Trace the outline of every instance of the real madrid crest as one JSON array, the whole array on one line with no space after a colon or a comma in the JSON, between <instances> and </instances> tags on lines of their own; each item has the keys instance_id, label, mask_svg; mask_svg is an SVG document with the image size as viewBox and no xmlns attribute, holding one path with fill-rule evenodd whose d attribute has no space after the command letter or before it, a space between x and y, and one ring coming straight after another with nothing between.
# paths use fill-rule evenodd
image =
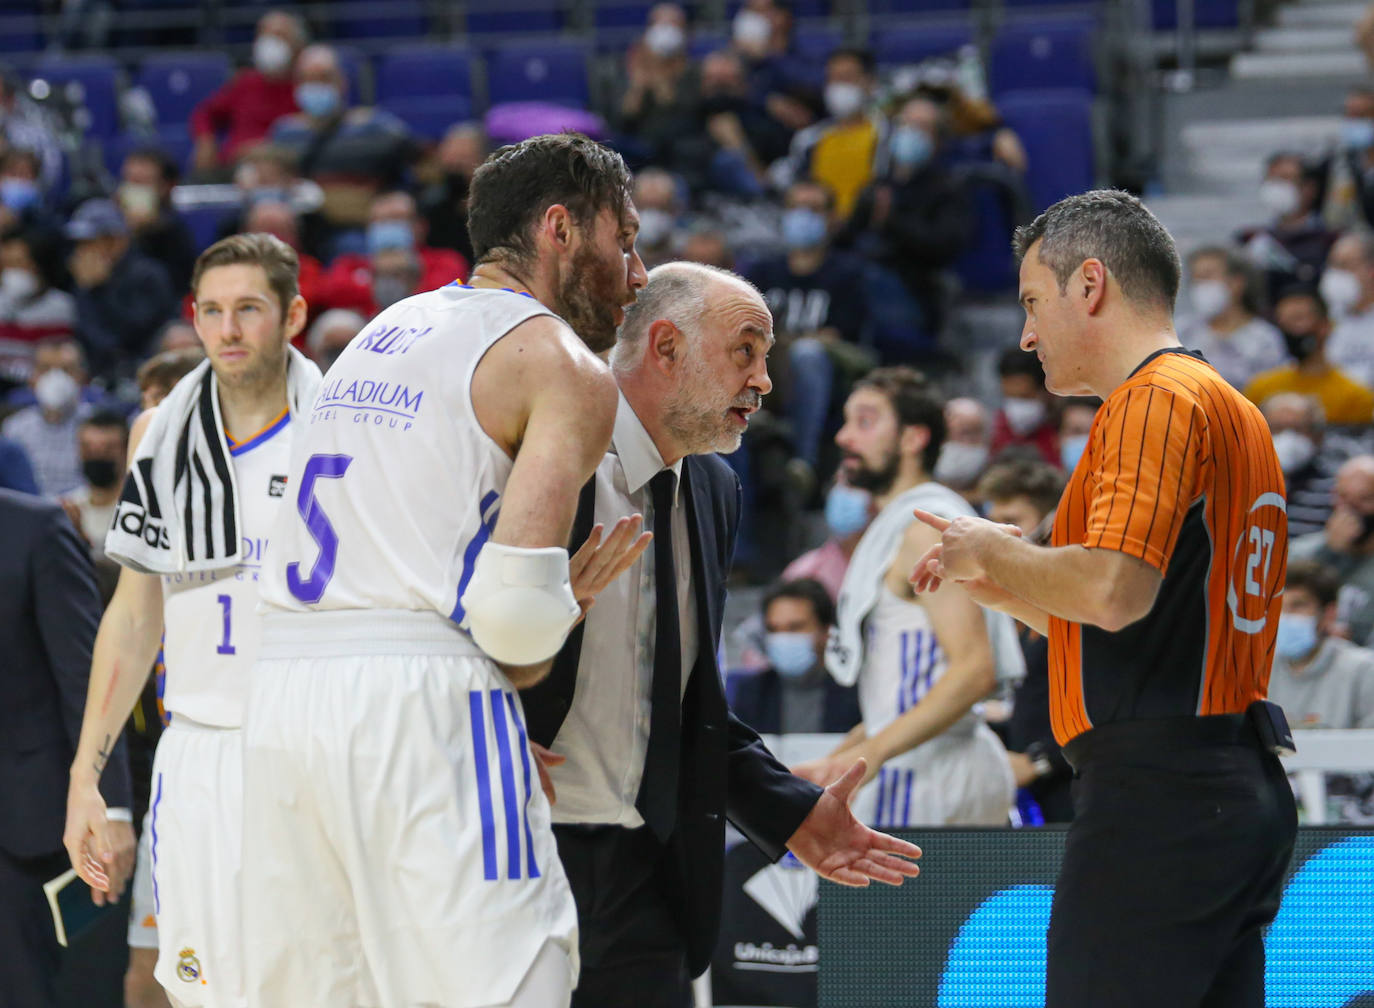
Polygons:
<instances>
[{"instance_id":1,"label":"real madrid crest","mask_svg":"<svg viewBox=\"0 0 1374 1008\"><path fill-rule=\"evenodd\" d=\"M183 982L196 982L200 977L200 964L192 948L187 947L180 950L177 968L177 975Z\"/></svg>"}]
</instances>

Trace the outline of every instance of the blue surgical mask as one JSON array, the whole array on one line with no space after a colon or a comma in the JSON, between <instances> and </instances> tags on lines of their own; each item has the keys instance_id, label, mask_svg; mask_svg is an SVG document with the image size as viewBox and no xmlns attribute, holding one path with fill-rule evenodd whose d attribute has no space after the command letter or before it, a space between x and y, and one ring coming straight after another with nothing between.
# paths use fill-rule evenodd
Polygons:
<instances>
[{"instance_id":1,"label":"blue surgical mask","mask_svg":"<svg viewBox=\"0 0 1374 1008\"><path fill-rule=\"evenodd\" d=\"M765 634L765 652L771 665L783 678L792 679L800 678L813 668L816 663L815 637L810 633L798 632L777 632Z\"/></svg>"},{"instance_id":2,"label":"blue surgical mask","mask_svg":"<svg viewBox=\"0 0 1374 1008\"><path fill-rule=\"evenodd\" d=\"M341 103L341 97L336 87L325 82L304 82L295 87L295 100L303 112L314 118L326 118L337 111Z\"/></svg>"},{"instance_id":3,"label":"blue surgical mask","mask_svg":"<svg viewBox=\"0 0 1374 1008\"><path fill-rule=\"evenodd\" d=\"M1300 660L1309 655L1315 648L1318 642L1316 619L1313 615L1288 612L1280 613L1275 646L1277 654L1289 661Z\"/></svg>"},{"instance_id":4,"label":"blue surgical mask","mask_svg":"<svg viewBox=\"0 0 1374 1008\"><path fill-rule=\"evenodd\" d=\"M1086 449L1089 438L1086 434L1068 436L1061 439L1060 450L1060 456L1061 464L1066 472L1073 472Z\"/></svg>"},{"instance_id":5,"label":"blue surgical mask","mask_svg":"<svg viewBox=\"0 0 1374 1008\"><path fill-rule=\"evenodd\" d=\"M822 215L812 210L800 207L785 210L782 216L781 223L782 241L789 250L799 250L817 247L825 241L827 230L826 220Z\"/></svg>"},{"instance_id":6,"label":"blue surgical mask","mask_svg":"<svg viewBox=\"0 0 1374 1008\"><path fill-rule=\"evenodd\" d=\"M13 177L0 178L0 202L7 208L15 212L21 212L37 202L40 196L40 192L36 183L32 180Z\"/></svg>"},{"instance_id":7,"label":"blue surgical mask","mask_svg":"<svg viewBox=\"0 0 1374 1008\"><path fill-rule=\"evenodd\" d=\"M899 126L893 132L889 141L891 156L896 164L907 167L914 167L925 163L930 157L933 151L933 143L926 132L918 128L907 126Z\"/></svg>"},{"instance_id":8,"label":"blue surgical mask","mask_svg":"<svg viewBox=\"0 0 1374 1008\"><path fill-rule=\"evenodd\" d=\"M836 484L828 492L825 503L825 519L828 527L835 536L842 538L862 530L868 524L871 496L867 491L842 484Z\"/></svg>"},{"instance_id":9,"label":"blue surgical mask","mask_svg":"<svg viewBox=\"0 0 1374 1008\"><path fill-rule=\"evenodd\" d=\"M1374 121L1366 118L1345 118L1341 126L1341 140L1344 147L1355 150L1364 150L1374 147Z\"/></svg>"},{"instance_id":10,"label":"blue surgical mask","mask_svg":"<svg viewBox=\"0 0 1374 1008\"><path fill-rule=\"evenodd\" d=\"M366 245L369 255L382 251L398 249L413 249L415 242L413 228L408 222L397 220L385 220L370 223L366 232Z\"/></svg>"}]
</instances>

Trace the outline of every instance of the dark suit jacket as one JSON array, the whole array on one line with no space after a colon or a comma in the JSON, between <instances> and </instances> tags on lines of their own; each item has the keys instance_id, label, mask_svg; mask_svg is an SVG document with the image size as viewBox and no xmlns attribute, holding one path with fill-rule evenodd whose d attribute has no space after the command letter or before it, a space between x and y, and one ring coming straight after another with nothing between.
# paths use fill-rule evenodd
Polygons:
<instances>
[{"instance_id":1,"label":"dark suit jacket","mask_svg":"<svg viewBox=\"0 0 1374 1008\"><path fill-rule=\"evenodd\" d=\"M786 853L786 842L813 808L821 789L790 774L769 752L752 729L729 713L715 653L722 626L725 589L740 513L740 487L733 471L716 455L686 457L681 471L693 564L692 581L698 616L698 658L690 676L682 708L682 743L676 827L665 855L665 880L677 919L681 922L690 973L697 976L708 967L720 925L724 855L724 823L727 818L772 860ZM579 688L595 689L595 681L578 684L578 670L582 641L580 625L556 658L550 676L522 694L532 740L551 746ZM576 545L584 541L592 523L590 494L584 493L573 536ZM601 515L600 520L611 521L620 516Z\"/></svg>"},{"instance_id":2,"label":"dark suit jacket","mask_svg":"<svg viewBox=\"0 0 1374 1008\"><path fill-rule=\"evenodd\" d=\"M767 734L779 734L781 730L783 684L780 675L771 667L755 673L743 673L729 676L726 683L726 691L732 710L738 713L757 731ZM841 685L827 674L822 684L825 697L820 730L829 733L847 733L862 720L856 687Z\"/></svg>"},{"instance_id":3,"label":"dark suit jacket","mask_svg":"<svg viewBox=\"0 0 1374 1008\"><path fill-rule=\"evenodd\" d=\"M33 857L61 850L69 772L81 726L94 639L100 616L100 604L87 548L60 505L32 496L0 489L0 695L5 699L0 705L0 848L17 857ZM126 754L121 740L110 758L102 782L102 791L110 807L130 807L130 785Z\"/></svg>"}]
</instances>

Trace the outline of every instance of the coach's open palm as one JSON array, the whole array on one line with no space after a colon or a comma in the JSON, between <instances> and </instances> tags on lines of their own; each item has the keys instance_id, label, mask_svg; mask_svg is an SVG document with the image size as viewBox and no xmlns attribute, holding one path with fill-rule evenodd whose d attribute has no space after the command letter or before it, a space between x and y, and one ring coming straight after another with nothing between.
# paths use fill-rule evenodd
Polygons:
<instances>
[{"instance_id":1,"label":"coach's open palm","mask_svg":"<svg viewBox=\"0 0 1374 1008\"><path fill-rule=\"evenodd\" d=\"M584 617L601 591L631 566L653 539L652 533L642 532L643 516L637 513L618 520L608 535L602 540L603 525L597 524L591 531L585 543L569 558L571 588Z\"/></svg>"}]
</instances>

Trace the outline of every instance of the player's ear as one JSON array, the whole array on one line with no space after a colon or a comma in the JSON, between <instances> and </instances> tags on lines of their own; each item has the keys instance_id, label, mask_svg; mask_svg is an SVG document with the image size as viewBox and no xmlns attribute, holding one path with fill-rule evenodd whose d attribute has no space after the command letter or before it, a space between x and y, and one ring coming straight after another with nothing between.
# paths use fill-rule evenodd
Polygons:
<instances>
[{"instance_id":1,"label":"player's ear","mask_svg":"<svg viewBox=\"0 0 1374 1008\"><path fill-rule=\"evenodd\" d=\"M923 453L930 440L930 429L923 425L907 425L902 428L899 438L899 449L902 454L915 457Z\"/></svg>"},{"instance_id":2,"label":"player's ear","mask_svg":"<svg viewBox=\"0 0 1374 1008\"><path fill-rule=\"evenodd\" d=\"M1097 314L1101 307L1106 291L1109 274L1104 264L1098 259L1090 258L1085 260L1080 268L1079 287L1089 315Z\"/></svg>"},{"instance_id":3,"label":"player's ear","mask_svg":"<svg viewBox=\"0 0 1374 1008\"><path fill-rule=\"evenodd\" d=\"M552 204L546 209L543 219L541 229L548 239L558 248L565 249L571 244L573 225L572 217L567 208L561 204Z\"/></svg>"}]
</instances>

